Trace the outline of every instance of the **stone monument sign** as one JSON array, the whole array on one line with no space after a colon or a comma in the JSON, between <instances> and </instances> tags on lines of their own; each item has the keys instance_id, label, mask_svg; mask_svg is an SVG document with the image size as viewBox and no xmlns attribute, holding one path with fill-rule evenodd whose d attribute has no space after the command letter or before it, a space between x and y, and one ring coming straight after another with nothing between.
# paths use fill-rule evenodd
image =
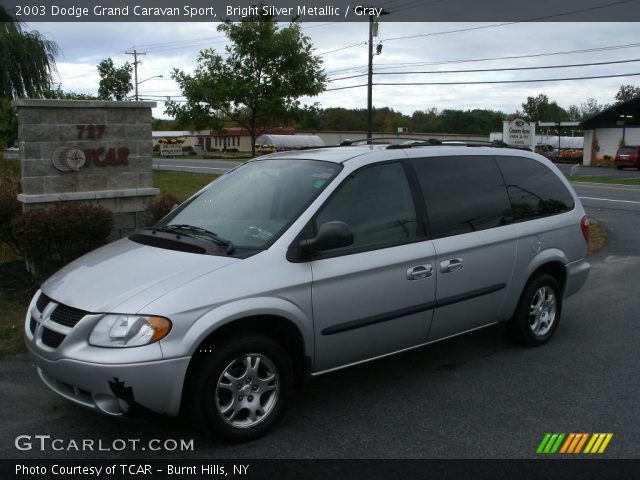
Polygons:
<instances>
[{"instance_id":1,"label":"stone monument sign","mask_svg":"<svg viewBox=\"0 0 640 480\"><path fill-rule=\"evenodd\" d=\"M156 106L155 102L62 100L22 99L13 102L18 111L22 193L17 196L25 210L50 206L58 202L87 202L101 205L114 211L115 227L112 237L120 237L144 225L144 203L159 192L153 187L151 118L151 108Z\"/></svg>"}]
</instances>

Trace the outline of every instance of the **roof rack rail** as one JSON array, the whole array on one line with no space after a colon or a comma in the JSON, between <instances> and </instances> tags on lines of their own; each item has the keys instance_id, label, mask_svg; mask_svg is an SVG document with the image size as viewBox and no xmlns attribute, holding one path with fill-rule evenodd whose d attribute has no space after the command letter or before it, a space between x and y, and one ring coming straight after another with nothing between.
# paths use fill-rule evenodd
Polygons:
<instances>
[{"instance_id":1,"label":"roof rack rail","mask_svg":"<svg viewBox=\"0 0 640 480\"><path fill-rule=\"evenodd\" d=\"M400 140L421 142L435 144L432 142L439 142L439 140L430 138L428 139L418 139L414 137L392 136L386 137L367 137L359 139L348 139L341 142L339 146L351 146L364 143L368 144L387 145L389 144L388 140L392 140L396 141Z\"/></svg>"},{"instance_id":2,"label":"roof rack rail","mask_svg":"<svg viewBox=\"0 0 640 480\"><path fill-rule=\"evenodd\" d=\"M365 143L371 145L388 145L386 149L401 149L425 146L457 146L480 147L509 148L525 150L531 151L526 147L511 146L500 140L487 141L483 140L442 140L435 138L420 138L410 137L392 136L390 137L370 137L366 138L342 141L339 146L350 146L359 145ZM403 143L390 144L388 140L404 140Z\"/></svg>"},{"instance_id":3,"label":"roof rack rail","mask_svg":"<svg viewBox=\"0 0 640 480\"><path fill-rule=\"evenodd\" d=\"M507 148L525 150L531 151L526 147L511 146L500 140L489 141L479 140L447 140L429 139L425 141L421 141L417 140L414 142L402 144L390 145L387 149L397 149L436 145L445 146L457 146L480 147Z\"/></svg>"}]
</instances>

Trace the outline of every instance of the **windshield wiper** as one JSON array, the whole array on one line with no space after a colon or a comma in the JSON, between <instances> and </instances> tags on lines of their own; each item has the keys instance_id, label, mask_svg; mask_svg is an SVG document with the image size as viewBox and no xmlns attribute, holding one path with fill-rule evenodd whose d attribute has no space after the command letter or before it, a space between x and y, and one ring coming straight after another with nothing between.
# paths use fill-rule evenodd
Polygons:
<instances>
[{"instance_id":1,"label":"windshield wiper","mask_svg":"<svg viewBox=\"0 0 640 480\"><path fill-rule=\"evenodd\" d=\"M231 254L234 250L234 246L232 242L219 236L215 233L204 228L185 224L173 224L161 227L151 228L152 232L158 231L176 233L177 230L191 232L203 235L219 246L224 247L224 254ZM186 235L197 238L197 235Z\"/></svg>"}]
</instances>

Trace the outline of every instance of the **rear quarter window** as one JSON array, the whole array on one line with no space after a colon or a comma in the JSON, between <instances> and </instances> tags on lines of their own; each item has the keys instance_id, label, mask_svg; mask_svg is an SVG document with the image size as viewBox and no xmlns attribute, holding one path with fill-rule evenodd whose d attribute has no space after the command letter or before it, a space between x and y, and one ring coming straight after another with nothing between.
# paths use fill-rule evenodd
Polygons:
<instances>
[{"instance_id":1,"label":"rear quarter window","mask_svg":"<svg viewBox=\"0 0 640 480\"><path fill-rule=\"evenodd\" d=\"M504 178L512 208L512 214L515 221L519 221L562 213L573 209L575 205L572 195L563 183L553 171L541 162L525 157L495 157Z\"/></svg>"}]
</instances>

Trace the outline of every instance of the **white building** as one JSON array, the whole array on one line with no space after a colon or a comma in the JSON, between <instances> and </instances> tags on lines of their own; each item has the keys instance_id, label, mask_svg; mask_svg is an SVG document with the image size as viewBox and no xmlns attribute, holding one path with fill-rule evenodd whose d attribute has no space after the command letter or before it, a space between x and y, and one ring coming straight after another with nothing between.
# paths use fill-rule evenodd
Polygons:
<instances>
[{"instance_id":1,"label":"white building","mask_svg":"<svg viewBox=\"0 0 640 480\"><path fill-rule=\"evenodd\" d=\"M584 130L584 146L583 165L590 165L604 164L603 160L605 156L614 157L617 150L621 144L628 145L640 145L640 97L612 107L581 122L581 126Z\"/></svg>"}]
</instances>

